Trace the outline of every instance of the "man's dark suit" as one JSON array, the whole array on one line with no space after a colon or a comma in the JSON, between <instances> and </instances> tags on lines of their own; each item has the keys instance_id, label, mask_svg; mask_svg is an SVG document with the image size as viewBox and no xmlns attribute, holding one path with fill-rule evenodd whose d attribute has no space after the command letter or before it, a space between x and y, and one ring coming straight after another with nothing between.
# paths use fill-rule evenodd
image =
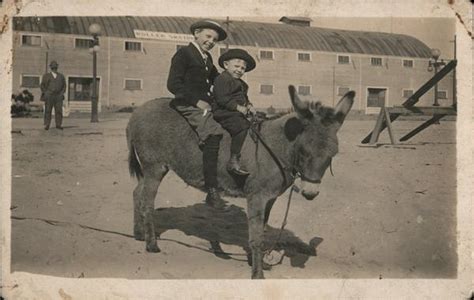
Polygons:
<instances>
[{"instance_id":1,"label":"man's dark suit","mask_svg":"<svg viewBox=\"0 0 474 300\"><path fill-rule=\"evenodd\" d=\"M66 89L66 84L65 77L60 73L58 71L55 79L52 73L47 73L43 75L41 83L42 98L45 102L45 106L44 123L45 127L49 128L51 121L52 108L54 107L55 111L55 124L57 128L62 128L62 108L64 97L64 93Z\"/></svg>"}]
</instances>

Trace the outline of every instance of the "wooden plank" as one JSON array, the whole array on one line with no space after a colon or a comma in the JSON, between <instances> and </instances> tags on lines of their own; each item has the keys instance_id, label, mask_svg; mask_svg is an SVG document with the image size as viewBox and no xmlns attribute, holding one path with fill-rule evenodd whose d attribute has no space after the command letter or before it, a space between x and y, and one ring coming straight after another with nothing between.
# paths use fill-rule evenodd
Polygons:
<instances>
[{"instance_id":1,"label":"wooden plank","mask_svg":"<svg viewBox=\"0 0 474 300\"><path fill-rule=\"evenodd\" d=\"M450 62L442 69L437 73L421 87L401 105L405 106L403 107L408 107L412 106L418 102L420 97L422 96L449 73L449 72L455 68L457 64L457 60L453 60Z\"/></svg>"},{"instance_id":2,"label":"wooden plank","mask_svg":"<svg viewBox=\"0 0 474 300\"><path fill-rule=\"evenodd\" d=\"M391 113L395 113L403 115L431 115L431 116L440 114L447 115L457 115L457 112L455 108L451 107L435 107L431 106L427 107L420 107L416 106L405 108L407 107L398 106L394 106L386 109Z\"/></svg>"},{"instance_id":3,"label":"wooden plank","mask_svg":"<svg viewBox=\"0 0 474 300\"><path fill-rule=\"evenodd\" d=\"M400 139L401 142L406 141L425 129L434 124L438 123L439 120L445 116L447 116L444 114L439 114L435 115L430 119L411 131Z\"/></svg>"},{"instance_id":4,"label":"wooden plank","mask_svg":"<svg viewBox=\"0 0 474 300\"><path fill-rule=\"evenodd\" d=\"M452 60L442 69L429 80L402 104L406 108L411 107L418 102L420 97L422 96L428 91L437 83L448 74L451 70L455 69L457 64L457 60ZM390 111L390 122L394 121L402 114ZM360 142L363 144L367 144L371 140L373 132L371 132ZM384 130L386 126L385 122L381 127L380 131Z\"/></svg>"},{"instance_id":5,"label":"wooden plank","mask_svg":"<svg viewBox=\"0 0 474 300\"><path fill-rule=\"evenodd\" d=\"M385 118L384 111L384 107L382 107L380 111L378 116L377 121L373 130L372 133L369 144L374 144L377 142L384 123L384 116Z\"/></svg>"},{"instance_id":6,"label":"wooden plank","mask_svg":"<svg viewBox=\"0 0 474 300\"><path fill-rule=\"evenodd\" d=\"M385 118L389 134L390 140L391 140L391 144L393 145L397 144L395 142L394 134L392 128L391 122L390 119L390 115L388 109L385 107L382 108Z\"/></svg>"},{"instance_id":7,"label":"wooden plank","mask_svg":"<svg viewBox=\"0 0 474 300\"><path fill-rule=\"evenodd\" d=\"M373 131L367 135L361 142L363 144L367 144L371 140L373 133ZM401 114L390 113L390 122L392 122L396 120L400 115ZM386 122L383 122L382 126L379 133L385 129L386 127Z\"/></svg>"}]
</instances>

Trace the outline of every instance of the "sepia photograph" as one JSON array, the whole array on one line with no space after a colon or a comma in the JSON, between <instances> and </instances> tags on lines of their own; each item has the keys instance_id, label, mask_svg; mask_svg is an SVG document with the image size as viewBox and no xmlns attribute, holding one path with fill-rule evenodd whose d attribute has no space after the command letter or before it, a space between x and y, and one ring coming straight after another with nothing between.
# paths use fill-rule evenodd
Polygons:
<instances>
[{"instance_id":1,"label":"sepia photograph","mask_svg":"<svg viewBox=\"0 0 474 300\"><path fill-rule=\"evenodd\" d=\"M220 5L218 13L190 13L185 5L168 14L98 10L88 7L78 13L15 14L4 24L11 52L4 84L11 101L4 108L1 120L9 131L1 150L10 159L7 192L10 200L3 223L2 296L72 299L107 295L86 288L82 296L65 287L86 282L92 286L99 280L133 280L138 285L152 279L165 288L201 279L216 287L223 280L237 289L241 281L252 286L259 279L295 284L307 284L306 280L343 280L341 289L318 296L369 298L364 292L341 294L345 280L364 280L372 283L403 280L448 282L458 288L446 295L471 296L470 262L465 266L470 247L459 237L471 215L470 191L460 190L472 179L470 141L458 137L472 134L472 74L466 74L466 56L472 60L472 50L463 47L472 37L472 19L461 24L459 12L417 16L301 13L301 9L234 15ZM63 281L62 288L50 294L40 287L44 279ZM112 298L160 298L143 292L136 294L113 294ZM459 182L460 153L467 154L464 182ZM256 298L288 299L292 295L265 292ZM200 297L183 290L176 298ZM297 298L315 298L298 289ZM227 289L225 299L236 297ZM425 290L427 298L438 295ZM211 9L212 2L202 4Z\"/></svg>"}]
</instances>

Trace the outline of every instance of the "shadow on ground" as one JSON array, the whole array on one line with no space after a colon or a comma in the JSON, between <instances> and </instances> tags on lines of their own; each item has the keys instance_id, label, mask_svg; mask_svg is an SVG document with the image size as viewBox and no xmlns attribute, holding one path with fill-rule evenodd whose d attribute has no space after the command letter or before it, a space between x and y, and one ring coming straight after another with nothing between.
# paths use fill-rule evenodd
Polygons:
<instances>
[{"instance_id":1,"label":"shadow on ground","mask_svg":"<svg viewBox=\"0 0 474 300\"><path fill-rule=\"evenodd\" d=\"M207 240L211 243L211 246L217 256L228 260L230 257L224 253L220 253L220 243L242 247L248 255L248 231L247 216L243 209L237 206L231 205L225 210L216 210L204 204L199 203L191 206L175 208L160 208L155 211L155 228L158 235L173 229L181 231L187 235L196 237ZM299 267L303 268L310 256L316 256L316 247L322 242L323 238L315 237L307 244L297 237L291 231L284 229L279 239L280 229L267 226L265 232L265 240L264 245L266 250L272 247L277 251L283 251L283 255L290 258L291 265L294 267Z\"/></svg>"}]
</instances>

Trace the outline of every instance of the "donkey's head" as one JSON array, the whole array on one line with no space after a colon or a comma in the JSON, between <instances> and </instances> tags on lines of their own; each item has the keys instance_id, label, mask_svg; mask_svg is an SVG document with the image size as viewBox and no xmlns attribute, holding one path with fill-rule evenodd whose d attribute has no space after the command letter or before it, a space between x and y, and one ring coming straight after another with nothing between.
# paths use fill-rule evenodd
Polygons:
<instances>
[{"instance_id":1,"label":"donkey's head","mask_svg":"<svg viewBox=\"0 0 474 300\"><path fill-rule=\"evenodd\" d=\"M350 110L353 104L355 93L354 91L348 92L338 103L335 108L323 107L320 102L315 103L304 102L300 100L295 91L294 86L290 85L289 92L293 107L296 113L296 117L290 118L285 125L285 133L288 139L294 142L293 153L294 160L293 165L294 169L300 173L301 179L295 182L296 187L306 199L311 200L315 198L319 193L319 187L323 176L326 170L330 165L333 157L338 153L338 147L337 132L341 126L347 114Z\"/></svg>"}]
</instances>

